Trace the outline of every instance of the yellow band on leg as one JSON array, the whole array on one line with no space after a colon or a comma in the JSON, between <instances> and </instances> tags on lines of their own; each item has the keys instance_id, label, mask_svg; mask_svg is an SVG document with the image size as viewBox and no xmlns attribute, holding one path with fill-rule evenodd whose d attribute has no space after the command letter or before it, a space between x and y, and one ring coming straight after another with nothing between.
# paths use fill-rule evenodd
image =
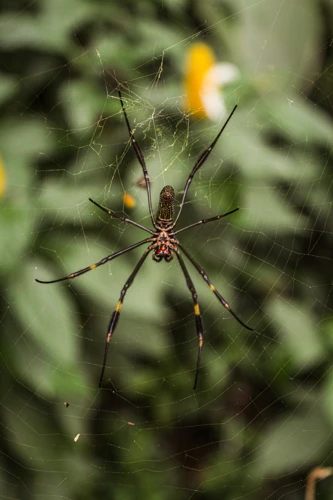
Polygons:
<instances>
[{"instance_id":1,"label":"yellow band on leg","mask_svg":"<svg viewBox=\"0 0 333 500\"><path fill-rule=\"evenodd\" d=\"M200 311L199 306L198 304L195 304L194 307L195 316L196 314L197 316L200 315Z\"/></svg>"}]
</instances>

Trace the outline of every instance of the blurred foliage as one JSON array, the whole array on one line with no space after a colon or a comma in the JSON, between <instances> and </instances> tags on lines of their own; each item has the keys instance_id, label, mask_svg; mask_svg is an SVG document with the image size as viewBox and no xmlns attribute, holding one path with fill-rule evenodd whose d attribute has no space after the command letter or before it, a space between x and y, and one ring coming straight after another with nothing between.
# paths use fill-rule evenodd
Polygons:
<instances>
[{"instance_id":1,"label":"blurred foliage","mask_svg":"<svg viewBox=\"0 0 333 500\"><path fill-rule=\"evenodd\" d=\"M331 105L333 4L330 0L293 2L229 0L153 1L56 0L1 2L0 20L1 64L0 75L0 238L1 312L0 318L2 458L1 497L18 499L45 498L89 499L94 498L201 498L303 499L304 483L308 470L319 464L332 465L333 398L332 183L333 114ZM216 134L218 125L195 119L183 110L186 52L198 39L211 45L220 60L230 61L240 69L240 79L222 90L227 109L238 103L238 110L201 172L194 178L180 222L181 226L241 206L235 216L184 233L182 240L241 318L256 329L253 333L243 329L223 309L189 263L189 269L197 287L205 326L205 342L197 392L192 391L197 346L191 298L176 263L155 265L149 258L126 297L117 330L110 347L104 390L97 389L108 322L121 288L141 254L139 249L69 283L40 286L33 279L56 279L144 238L141 231L108 217L87 201L89 197L148 226L149 222L146 194L140 183L142 172L129 143L116 91L120 87L152 180L154 208L162 185L173 184L179 197L187 176L199 155ZM329 478L318 486L320 498L332 498ZM125 192L136 200L133 209L123 205Z\"/></svg>"}]
</instances>

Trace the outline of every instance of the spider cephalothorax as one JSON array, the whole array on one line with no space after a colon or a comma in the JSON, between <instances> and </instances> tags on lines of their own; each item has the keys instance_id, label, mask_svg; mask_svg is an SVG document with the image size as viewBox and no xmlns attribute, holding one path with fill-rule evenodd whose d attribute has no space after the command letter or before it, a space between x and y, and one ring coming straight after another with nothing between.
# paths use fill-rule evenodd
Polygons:
<instances>
[{"instance_id":1,"label":"spider cephalothorax","mask_svg":"<svg viewBox=\"0 0 333 500\"><path fill-rule=\"evenodd\" d=\"M194 384L194 390L197 384L203 341L203 325L198 300L197 293L182 256L182 252L202 277L221 304L229 311L240 324L249 330L253 330L241 321L231 309L227 302L210 281L205 271L179 242L175 236L179 233L201 224L218 220L237 211L238 207L221 215L201 220L175 231L176 226L183 207L188 189L196 172L203 164L211 152L237 107L235 106L219 133L209 147L204 151L195 164L186 182L178 214L174 220L174 189L170 186L165 186L161 191L159 204L155 219L152 208L150 185L150 181L145 163L144 157L134 137L134 133L130 125L120 92L119 97L133 148L143 171L148 199L149 212L154 229L150 229L123 216L118 215L112 211L103 207L91 199L88 199L105 212L110 215L150 233L150 237L108 256L96 263L59 279L48 281L35 280L40 283L52 283L74 278L107 263L121 255L142 245L148 244L147 248L122 288L118 302L110 320L106 340L102 369L99 384L100 388L102 385L110 340L114 332L120 315L120 311L127 291L132 284L138 272L149 253L152 252L153 260L160 262L163 258L167 263L176 255L193 301L194 309L196 330L198 339L198 352Z\"/></svg>"}]
</instances>

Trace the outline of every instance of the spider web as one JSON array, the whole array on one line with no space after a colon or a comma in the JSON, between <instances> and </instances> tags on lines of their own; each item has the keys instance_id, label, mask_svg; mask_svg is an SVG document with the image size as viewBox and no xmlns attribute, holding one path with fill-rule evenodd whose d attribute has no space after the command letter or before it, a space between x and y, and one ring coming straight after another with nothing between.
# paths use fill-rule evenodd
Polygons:
<instances>
[{"instance_id":1,"label":"spider web","mask_svg":"<svg viewBox=\"0 0 333 500\"><path fill-rule=\"evenodd\" d=\"M121 6L69 0L4 6L0 19L3 59L0 93L4 109L0 139L5 182L1 196L0 250L1 260L1 409L2 439L1 498L159 498L227 498L304 499L306 477L314 466L332 466L332 185L331 20L333 13L332 3L304 1L301 11L294 3L272 0L193 3L171 2ZM220 91L227 109L238 103L238 109L206 163L193 179L178 227L241 207L238 212L224 219L180 233L179 240L206 271L214 285L253 332L247 331L224 309L190 263L185 261L196 287L204 324L204 342L198 388L192 391L198 345L191 297L177 261L157 264L148 257L125 298L118 326L110 345L103 390L98 388L107 328L122 287L143 252L144 246L72 281L39 286L33 279L56 279L91 264L146 237L142 231L109 217L88 201L88 197L151 228L141 168L130 145L116 90L120 87L131 124L144 155L152 184L152 202L156 212L160 189L169 184L175 188L178 208L186 180L199 155L213 140L224 122L213 123L186 109L183 83L187 50L199 40L215 48L217 58L234 62L241 77ZM332 498L330 478L318 485L318 498Z\"/></svg>"}]
</instances>

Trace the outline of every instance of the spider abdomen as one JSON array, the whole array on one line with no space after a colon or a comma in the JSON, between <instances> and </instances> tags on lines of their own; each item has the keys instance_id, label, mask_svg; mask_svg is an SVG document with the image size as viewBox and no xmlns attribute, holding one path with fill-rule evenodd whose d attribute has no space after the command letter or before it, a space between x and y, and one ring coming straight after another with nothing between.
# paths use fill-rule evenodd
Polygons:
<instances>
[{"instance_id":1,"label":"spider abdomen","mask_svg":"<svg viewBox=\"0 0 333 500\"><path fill-rule=\"evenodd\" d=\"M167 185L161 190L159 204L157 213L156 217L157 221L157 224L173 221L174 213L174 190L172 186Z\"/></svg>"}]
</instances>

